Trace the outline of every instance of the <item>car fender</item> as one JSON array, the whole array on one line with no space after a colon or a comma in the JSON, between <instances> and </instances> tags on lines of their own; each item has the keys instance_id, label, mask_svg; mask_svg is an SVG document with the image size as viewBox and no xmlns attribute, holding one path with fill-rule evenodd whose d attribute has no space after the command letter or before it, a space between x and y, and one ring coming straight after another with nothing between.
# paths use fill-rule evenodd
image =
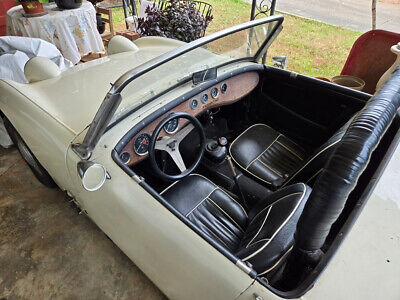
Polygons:
<instances>
[{"instance_id":1,"label":"car fender","mask_svg":"<svg viewBox=\"0 0 400 300\"><path fill-rule=\"evenodd\" d=\"M68 173L66 172L65 155L69 144L75 135L55 119L31 101L23 94L7 83L6 81L0 80L0 88L1 92L0 101L0 111L7 117L26 143L34 155L56 182L61 189L66 190L70 188L70 184Z\"/></svg>"}]
</instances>

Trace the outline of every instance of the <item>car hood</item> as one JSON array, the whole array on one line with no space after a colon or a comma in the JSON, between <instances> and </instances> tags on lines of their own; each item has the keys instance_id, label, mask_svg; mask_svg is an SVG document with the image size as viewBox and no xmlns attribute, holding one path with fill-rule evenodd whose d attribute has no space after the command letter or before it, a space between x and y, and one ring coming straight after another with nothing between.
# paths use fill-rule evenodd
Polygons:
<instances>
[{"instance_id":1,"label":"car hood","mask_svg":"<svg viewBox=\"0 0 400 300\"><path fill-rule=\"evenodd\" d=\"M139 46L139 51L124 52L97 59L83 64L77 65L63 72L56 78L28 84L21 84L10 81L6 82L11 85L42 109L75 134L80 132L91 123L103 100L110 88L111 83L115 82L122 74L144 63L173 49L182 45L182 42L172 40L163 38L150 37L138 39L135 43Z\"/></svg>"}]
</instances>

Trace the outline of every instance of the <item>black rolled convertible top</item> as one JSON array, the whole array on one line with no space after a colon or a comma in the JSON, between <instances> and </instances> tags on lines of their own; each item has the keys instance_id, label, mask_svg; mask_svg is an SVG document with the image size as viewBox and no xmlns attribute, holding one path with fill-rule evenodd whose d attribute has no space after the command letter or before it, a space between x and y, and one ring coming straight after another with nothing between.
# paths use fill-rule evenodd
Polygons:
<instances>
[{"instance_id":1,"label":"black rolled convertible top","mask_svg":"<svg viewBox=\"0 0 400 300\"><path fill-rule=\"evenodd\" d=\"M318 178L298 223L295 238L296 249L302 252L311 254L319 250L324 244L333 224L342 212L350 193L356 185L360 176L368 165L372 154L394 118L400 105L400 65L379 92L370 99L362 110L358 112L348 128L340 143L328 161L322 173Z\"/></svg>"}]
</instances>

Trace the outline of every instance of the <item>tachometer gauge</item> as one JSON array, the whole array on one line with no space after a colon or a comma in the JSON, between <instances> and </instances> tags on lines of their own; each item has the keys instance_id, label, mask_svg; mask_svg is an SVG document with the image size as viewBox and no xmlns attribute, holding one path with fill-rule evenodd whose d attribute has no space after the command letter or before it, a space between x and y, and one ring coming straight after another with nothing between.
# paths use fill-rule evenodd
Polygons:
<instances>
[{"instance_id":1,"label":"tachometer gauge","mask_svg":"<svg viewBox=\"0 0 400 300\"><path fill-rule=\"evenodd\" d=\"M150 135L146 133L142 133L135 139L134 144L134 150L137 155L142 156L148 154L148 150L150 142Z\"/></svg>"},{"instance_id":2,"label":"tachometer gauge","mask_svg":"<svg viewBox=\"0 0 400 300\"><path fill-rule=\"evenodd\" d=\"M175 118L175 119L170 120L164 127L165 132L169 134L173 134L174 133L178 130L179 124L179 118Z\"/></svg>"}]
</instances>

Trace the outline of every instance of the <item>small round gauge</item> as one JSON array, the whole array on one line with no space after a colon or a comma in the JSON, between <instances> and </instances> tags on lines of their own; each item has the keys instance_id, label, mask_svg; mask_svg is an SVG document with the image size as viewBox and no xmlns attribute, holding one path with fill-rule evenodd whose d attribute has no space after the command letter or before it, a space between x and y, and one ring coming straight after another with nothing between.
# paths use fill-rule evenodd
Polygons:
<instances>
[{"instance_id":1,"label":"small round gauge","mask_svg":"<svg viewBox=\"0 0 400 300\"><path fill-rule=\"evenodd\" d=\"M204 105L208 100L208 94L204 93L202 96L201 101Z\"/></svg>"},{"instance_id":2,"label":"small round gauge","mask_svg":"<svg viewBox=\"0 0 400 300\"><path fill-rule=\"evenodd\" d=\"M164 127L165 132L169 134L173 134L174 133L178 130L179 124L179 118L175 118L175 119L170 120Z\"/></svg>"},{"instance_id":3,"label":"small round gauge","mask_svg":"<svg viewBox=\"0 0 400 300\"><path fill-rule=\"evenodd\" d=\"M134 144L134 150L137 155L142 156L147 154L148 153L148 149L150 142L150 135L146 133L142 133L135 139Z\"/></svg>"},{"instance_id":4,"label":"small round gauge","mask_svg":"<svg viewBox=\"0 0 400 300\"><path fill-rule=\"evenodd\" d=\"M120 154L120 158L123 163L126 164L130 162L130 154L128 152L124 152Z\"/></svg>"},{"instance_id":5,"label":"small round gauge","mask_svg":"<svg viewBox=\"0 0 400 300\"><path fill-rule=\"evenodd\" d=\"M226 83L223 83L221 86L221 91L224 95L227 91L227 87L228 88Z\"/></svg>"},{"instance_id":6,"label":"small round gauge","mask_svg":"<svg viewBox=\"0 0 400 300\"><path fill-rule=\"evenodd\" d=\"M198 101L196 99L192 99L190 102L190 107L193 111L194 110L196 109L198 105Z\"/></svg>"},{"instance_id":7,"label":"small round gauge","mask_svg":"<svg viewBox=\"0 0 400 300\"><path fill-rule=\"evenodd\" d=\"M216 99L218 97L219 93L218 88L214 88L211 90L211 94L212 98Z\"/></svg>"}]
</instances>

